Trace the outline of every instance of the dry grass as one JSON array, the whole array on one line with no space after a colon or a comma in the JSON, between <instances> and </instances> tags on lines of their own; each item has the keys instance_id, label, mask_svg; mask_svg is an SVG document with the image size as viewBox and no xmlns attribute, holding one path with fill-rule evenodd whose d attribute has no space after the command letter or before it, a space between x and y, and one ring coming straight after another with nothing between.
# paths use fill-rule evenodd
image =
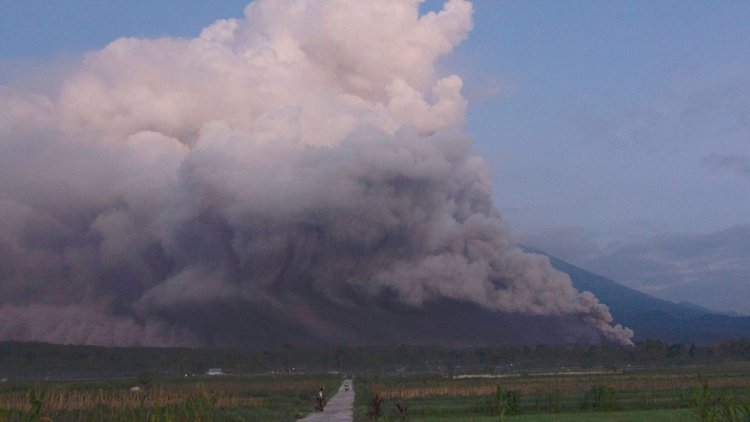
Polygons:
<instances>
[{"instance_id":1,"label":"dry grass","mask_svg":"<svg viewBox=\"0 0 750 422\"><path fill-rule=\"evenodd\" d=\"M660 376L635 376L627 374L612 375L569 377L524 377L486 380L457 380L447 379L431 382L427 385L420 386L377 383L372 385L372 391L387 399L407 399L437 396L473 396L494 394L498 385L505 390L516 390L524 394L537 394L551 392L582 393L588 391L595 385L602 385L620 392L689 390L699 383L698 375L677 375L673 374ZM715 376L705 378L712 388L750 388L750 377Z\"/></svg>"},{"instance_id":2,"label":"dry grass","mask_svg":"<svg viewBox=\"0 0 750 422\"><path fill-rule=\"evenodd\" d=\"M289 415L299 415L312 406L312 396L322 384L331 389L334 379L329 377L284 377L224 377L220 379L166 379L150 382L140 391L129 391L134 384L126 380L86 380L63 382L8 383L0 388L0 420L34 420L77 421L120 420L187 420L202 421L226 418L258 420L282 420Z\"/></svg>"},{"instance_id":3,"label":"dry grass","mask_svg":"<svg viewBox=\"0 0 750 422\"><path fill-rule=\"evenodd\" d=\"M44 390L42 401L44 410L85 410L100 407L133 409L141 407L170 406L184 403L188 398L201 395L215 399L215 406L220 409L242 407L259 407L267 401L264 397L250 396L245 392L193 386L189 388L169 388L161 387L138 392L132 392L125 390L99 390L95 391L79 390L50 389ZM30 410L29 396L26 391L0 393L0 408L26 411Z\"/></svg>"}]
</instances>

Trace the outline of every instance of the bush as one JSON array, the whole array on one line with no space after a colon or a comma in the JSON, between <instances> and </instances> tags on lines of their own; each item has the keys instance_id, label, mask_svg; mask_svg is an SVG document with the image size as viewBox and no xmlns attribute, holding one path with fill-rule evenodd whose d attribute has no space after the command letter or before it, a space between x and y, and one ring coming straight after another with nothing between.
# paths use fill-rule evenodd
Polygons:
<instances>
[{"instance_id":1,"label":"bush","mask_svg":"<svg viewBox=\"0 0 750 422\"><path fill-rule=\"evenodd\" d=\"M409 404L395 403L395 406L398 412L399 418L402 422L406 421L408 416L407 411L408 413Z\"/></svg>"},{"instance_id":2,"label":"bush","mask_svg":"<svg viewBox=\"0 0 750 422\"><path fill-rule=\"evenodd\" d=\"M696 387L692 389L689 401L689 406L694 407L699 416L702 421L706 421L713 420L714 408L718 403L718 399L717 398L709 386L706 380L699 376L700 384Z\"/></svg>"},{"instance_id":3,"label":"bush","mask_svg":"<svg viewBox=\"0 0 750 422\"><path fill-rule=\"evenodd\" d=\"M496 391L494 397L494 402L492 408L492 414L503 416L506 415L516 415L520 414L520 401L521 393L517 390L513 390L503 391L500 386L496 386Z\"/></svg>"},{"instance_id":4,"label":"bush","mask_svg":"<svg viewBox=\"0 0 750 422\"><path fill-rule=\"evenodd\" d=\"M618 400L616 391L614 389L601 385L595 385L585 394L582 406L583 409L594 410L618 410L619 408Z\"/></svg>"},{"instance_id":5,"label":"bush","mask_svg":"<svg viewBox=\"0 0 750 422\"><path fill-rule=\"evenodd\" d=\"M700 377L700 384L691 391L689 402L689 406L693 407L702 422L741 422L750 421L750 405L739 405L731 398L717 396L709 386L706 380Z\"/></svg>"},{"instance_id":6,"label":"bush","mask_svg":"<svg viewBox=\"0 0 750 422\"><path fill-rule=\"evenodd\" d=\"M382 415L382 402L383 400L376 392L372 397L369 408L367 413L368 419L374 421L378 421Z\"/></svg>"}]
</instances>

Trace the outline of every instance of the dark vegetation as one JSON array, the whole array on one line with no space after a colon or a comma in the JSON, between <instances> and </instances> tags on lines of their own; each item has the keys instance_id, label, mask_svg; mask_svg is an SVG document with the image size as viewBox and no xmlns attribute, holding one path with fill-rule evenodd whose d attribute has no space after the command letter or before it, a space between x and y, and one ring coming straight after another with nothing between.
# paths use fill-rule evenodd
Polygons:
<instances>
[{"instance_id":1,"label":"dark vegetation","mask_svg":"<svg viewBox=\"0 0 750 422\"><path fill-rule=\"evenodd\" d=\"M204 374L209 368L218 367L231 374L298 373L323 373L333 371L362 374L411 373L435 373L447 375L461 373L497 373L535 371L547 369L602 368L609 370L699 365L750 360L750 340L740 339L704 346L676 343L670 344L657 340L638 341L634 347L626 348L609 345L538 346L455 349L436 347L404 346L389 348L369 348L341 347L329 350L306 350L283 347L276 350L252 351L205 349L131 348L109 348L89 346L67 346L37 343L0 342L0 378L48 378L53 379L83 377L160 376L180 377Z\"/></svg>"}]
</instances>

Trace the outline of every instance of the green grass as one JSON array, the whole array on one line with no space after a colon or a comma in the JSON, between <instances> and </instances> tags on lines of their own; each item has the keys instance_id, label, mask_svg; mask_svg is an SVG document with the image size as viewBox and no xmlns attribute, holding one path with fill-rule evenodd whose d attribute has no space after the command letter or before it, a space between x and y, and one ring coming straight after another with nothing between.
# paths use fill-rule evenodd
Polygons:
<instances>
[{"instance_id":1,"label":"green grass","mask_svg":"<svg viewBox=\"0 0 750 422\"><path fill-rule=\"evenodd\" d=\"M417 422L433 421L438 422L497 422L501 421L506 422L592 422L596 421L617 422L686 422L699 421L697 414L688 409L661 409L659 410L647 410L612 412L561 413L557 414L531 414L500 418L496 416L447 416L443 417L435 415L427 417L410 417L408 421Z\"/></svg>"},{"instance_id":2,"label":"green grass","mask_svg":"<svg viewBox=\"0 0 750 422\"><path fill-rule=\"evenodd\" d=\"M399 421L395 403L409 404L408 421L620 421L699 421L699 408L715 413L733 409L744 415L750 414L750 385L748 378L750 368L744 367L742 372L733 372L720 365L713 367L650 370L601 374L584 374L579 376L557 375L524 375L500 379L452 379L448 377L363 377L358 379L355 407L355 422L368 421L367 412L372 394L377 391L383 394L381 422ZM516 394L515 409L517 416L510 416L507 407L502 419L503 398L509 392ZM710 394L696 395L704 382Z\"/></svg>"}]
</instances>

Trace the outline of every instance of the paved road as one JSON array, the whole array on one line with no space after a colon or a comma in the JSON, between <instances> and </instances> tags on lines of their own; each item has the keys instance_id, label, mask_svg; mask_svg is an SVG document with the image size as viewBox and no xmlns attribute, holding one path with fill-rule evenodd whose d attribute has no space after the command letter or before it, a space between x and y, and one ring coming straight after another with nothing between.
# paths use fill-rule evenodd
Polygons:
<instances>
[{"instance_id":1,"label":"paved road","mask_svg":"<svg viewBox=\"0 0 750 422\"><path fill-rule=\"evenodd\" d=\"M310 422L311 421L342 422L352 422L353 418L353 412L354 392L352 380L348 379L343 381L338 391L328 402L323 412L313 412L306 417L298 421ZM344 390L344 383L348 383L350 387L349 391Z\"/></svg>"}]
</instances>

